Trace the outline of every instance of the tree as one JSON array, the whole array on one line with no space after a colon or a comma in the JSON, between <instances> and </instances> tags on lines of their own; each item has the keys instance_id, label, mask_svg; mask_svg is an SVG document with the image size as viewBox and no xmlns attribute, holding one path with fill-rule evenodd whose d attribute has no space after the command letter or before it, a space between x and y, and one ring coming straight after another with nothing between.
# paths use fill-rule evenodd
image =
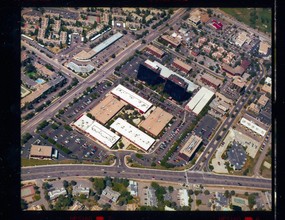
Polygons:
<instances>
[{"instance_id":1,"label":"tree","mask_svg":"<svg viewBox=\"0 0 285 220\"><path fill-rule=\"evenodd\" d=\"M230 194L228 190L227 189L224 193L224 196L227 198L231 197L230 196Z\"/></svg>"},{"instance_id":2,"label":"tree","mask_svg":"<svg viewBox=\"0 0 285 220\"><path fill-rule=\"evenodd\" d=\"M74 186L78 183L77 182L73 180L69 183L73 186Z\"/></svg>"},{"instance_id":3,"label":"tree","mask_svg":"<svg viewBox=\"0 0 285 220\"><path fill-rule=\"evenodd\" d=\"M197 201L196 199L196 205L198 206L202 204L202 202L199 198Z\"/></svg>"},{"instance_id":4,"label":"tree","mask_svg":"<svg viewBox=\"0 0 285 220\"><path fill-rule=\"evenodd\" d=\"M66 189L69 185L68 181L64 180L63 183L64 188Z\"/></svg>"},{"instance_id":5,"label":"tree","mask_svg":"<svg viewBox=\"0 0 285 220\"><path fill-rule=\"evenodd\" d=\"M188 193L190 196L194 194L193 190L191 189L187 191L189 192Z\"/></svg>"},{"instance_id":6,"label":"tree","mask_svg":"<svg viewBox=\"0 0 285 220\"><path fill-rule=\"evenodd\" d=\"M174 190L173 186L169 186L168 189L171 194Z\"/></svg>"},{"instance_id":7,"label":"tree","mask_svg":"<svg viewBox=\"0 0 285 220\"><path fill-rule=\"evenodd\" d=\"M209 195L210 194L209 190L205 190L204 193L205 195Z\"/></svg>"},{"instance_id":8,"label":"tree","mask_svg":"<svg viewBox=\"0 0 285 220\"><path fill-rule=\"evenodd\" d=\"M233 196L235 195L235 191L233 190L232 189L230 193L232 197Z\"/></svg>"}]
</instances>

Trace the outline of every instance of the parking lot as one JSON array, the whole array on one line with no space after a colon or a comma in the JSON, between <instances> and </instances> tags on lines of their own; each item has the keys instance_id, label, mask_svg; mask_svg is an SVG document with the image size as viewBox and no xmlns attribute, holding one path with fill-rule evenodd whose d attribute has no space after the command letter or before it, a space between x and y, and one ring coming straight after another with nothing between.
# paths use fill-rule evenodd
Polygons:
<instances>
[{"instance_id":1,"label":"parking lot","mask_svg":"<svg viewBox=\"0 0 285 220\"><path fill-rule=\"evenodd\" d=\"M218 121L211 116L210 115L206 115L199 123L195 128L194 131L196 135L201 136L205 145L209 142L209 138L214 131L217 125L218 125Z\"/></svg>"}]
</instances>

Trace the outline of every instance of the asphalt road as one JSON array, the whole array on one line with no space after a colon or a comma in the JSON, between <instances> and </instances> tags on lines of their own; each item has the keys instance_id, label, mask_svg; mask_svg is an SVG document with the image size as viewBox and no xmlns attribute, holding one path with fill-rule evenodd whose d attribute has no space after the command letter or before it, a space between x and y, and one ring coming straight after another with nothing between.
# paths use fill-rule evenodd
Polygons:
<instances>
[{"instance_id":1,"label":"asphalt road","mask_svg":"<svg viewBox=\"0 0 285 220\"><path fill-rule=\"evenodd\" d=\"M79 176L98 176L105 177L105 176L145 180L162 181L179 183L184 184L184 183L203 184L209 184L227 186L256 188L270 190L271 188L271 179L265 179L240 176L220 175L209 173L191 171L187 171L187 181L186 178L185 171L170 171L132 168L127 167L122 161L113 166L79 165L50 165L46 166L24 167L22 169L21 179L24 181L28 180L50 178L56 177Z\"/></svg>"},{"instance_id":2,"label":"asphalt road","mask_svg":"<svg viewBox=\"0 0 285 220\"><path fill-rule=\"evenodd\" d=\"M216 133L215 135L206 147L206 148L201 155L197 160L195 165L190 169L192 170L201 170L205 167L208 172L209 170L209 163L213 155L223 139L224 139L229 129L233 123L237 113L235 113L235 117L233 118L229 116L222 124L219 129ZM234 107L230 113L230 115L234 113L235 111L240 112L240 111L247 102L250 96L246 97L245 98L246 93L244 93L239 99L236 103L235 107ZM265 71L263 66L261 64L262 72L256 76L259 82L264 75L265 75ZM248 91L254 91L258 84L258 82L255 86L253 85L254 79L247 88ZM212 149L208 156L207 155L207 159L203 162L202 161L209 151L211 147ZM220 140L218 141L216 140L219 135L221 136ZM222 128L226 128L225 132Z\"/></svg>"},{"instance_id":3,"label":"asphalt road","mask_svg":"<svg viewBox=\"0 0 285 220\"><path fill-rule=\"evenodd\" d=\"M87 78L83 80L79 80L77 87L75 87L68 93L61 97L59 101L53 103L45 109L47 111L43 111L36 115L25 124L21 127L22 133L35 131L36 127L40 121L46 118L50 118L61 108L65 106L74 98L74 94L78 94L83 92L89 86L97 82L101 82L102 81L114 72L115 67L124 61L130 54L134 54L135 50L139 50L146 46L141 44L141 40L136 41L123 51L117 55L116 59L112 60L101 68L96 74L93 74ZM35 52L39 57L57 67L59 67L60 64L49 58L44 54L27 44L24 44L27 48ZM148 35L144 38L147 42L151 42L157 37L158 37L161 32L165 30L170 27L164 27L161 31L155 30ZM181 16L185 11L185 9L178 9L177 11L168 21L169 26L176 21L177 17ZM61 71L67 74L75 74L62 66Z\"/></svg>"}]
</instances>

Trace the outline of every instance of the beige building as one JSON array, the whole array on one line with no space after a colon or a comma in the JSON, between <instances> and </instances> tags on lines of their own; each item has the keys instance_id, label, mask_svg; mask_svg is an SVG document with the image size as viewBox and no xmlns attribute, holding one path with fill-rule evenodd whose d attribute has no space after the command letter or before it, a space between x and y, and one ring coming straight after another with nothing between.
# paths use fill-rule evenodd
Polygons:
<instances>
[{"instance_id":1,"label":"beige building","mask_svg":"<svg viewBox=\"0 0 285 220\"><path fill-rule=\"evenodd\" d=\"M102 124L104 124L106 123L113 117L124 107L125 103L122 101L120 101L111 95L109 95L104 99L97 105L92 109L91 109L89 113L91 113L95 118L98 121Z\"/></svg>"},{"instance_id":2,"label":"beige building","mask_svg":"<svg viewBox=\"0 0 285 220\"><path fill-rule=\"evenodd\" d=\"M259 99L258 102L259 105L263 107L266 105L269 99L264 93Z\"/></svg>"},{"instance_id":3,"label":"beige building","mask_svg":"<svg viewBox=\"0 0 285 220\"><path fill-rule=\"evenodd\" d=\"M266 93L270 93L271 95L271 86L270 86L266 84L265 83L261 89L262 91Z\"/></svg>"},{"instance_id":4,"label":"beige building","mask_svg":"<svg viewBox=\"0 0 285 220\"><path fill-rule=\"evenodd\" d=\"M163 35L161 38L170 44L174 47L178 47L181 43L181 41L168 35Z\"/></svg>"},{"instance_id":5,"label":"beige building","mask_svg":"<svg viewBox=\"0 0 285 220\"><path fill-rule=\"evenodd\" d=\"M180 157L186 161L188 162L192 157L193 159L194 153L195 153L202 142L202 138L200 137L195 135L191 135L191 136L182 148L179 153L179 157Z\"/></svg>"},{"instance_id":6,"label":"beige building","mask_svg":"<svg viewBox=\"0 0 285 220\"><path fill-rule=\"evenodd\" d=\"M50 146L44 146L36 145L32 145L30 151L30 158L35 159L51 159L52 155L52 147Z\"/></svg>"},{"instance_id":7,"label":"beige building","mask_svg":"<svg viewBox=\"0 0 285 220\"><path fill-rule=\"evenodd\" d=\"M264 41L260 42L259 53L265 55L268 53L268 48L269 50L270 46L267 42L262 42Z\"/></svg>"},{"instance_id":8,"label":"beige building","mask_svg":"<svg viewBox=\"0 0 285 220\"><path fill-rule=\"evenodd\" d=\"M157 136L164 128L170 121L173 117L174 116L165 111L159 107L158 107L139 125L148 132L155 136Z\"/></svg>"},{"instance_id":9,"label":"beige building","mask_svg":"<svg viewBox=\"0 0 285 220\"><path fill-rule=\"evenodd\" d=\"M257 105L253 103L251 103L248 107L248 111L250 111L256 114L259 114L260 110L258 106L259 105Z\"/></svg>"}]
</instances>

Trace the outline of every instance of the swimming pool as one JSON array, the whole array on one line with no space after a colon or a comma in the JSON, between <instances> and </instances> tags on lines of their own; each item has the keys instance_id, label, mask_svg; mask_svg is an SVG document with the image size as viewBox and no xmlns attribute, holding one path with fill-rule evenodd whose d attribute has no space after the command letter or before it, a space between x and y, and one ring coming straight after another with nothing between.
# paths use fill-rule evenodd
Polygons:
<instances>
[{"instance_id":1,"label":"swimming pool","mask_svg":"<svg viewBox=\"0 0 285 220\"><path fill-rule=\"evenodd\" d=\"M38 78L39 79L35 80L38 84L42 84L46 81L44 79Z\"/></svg>"}]
</instances>

